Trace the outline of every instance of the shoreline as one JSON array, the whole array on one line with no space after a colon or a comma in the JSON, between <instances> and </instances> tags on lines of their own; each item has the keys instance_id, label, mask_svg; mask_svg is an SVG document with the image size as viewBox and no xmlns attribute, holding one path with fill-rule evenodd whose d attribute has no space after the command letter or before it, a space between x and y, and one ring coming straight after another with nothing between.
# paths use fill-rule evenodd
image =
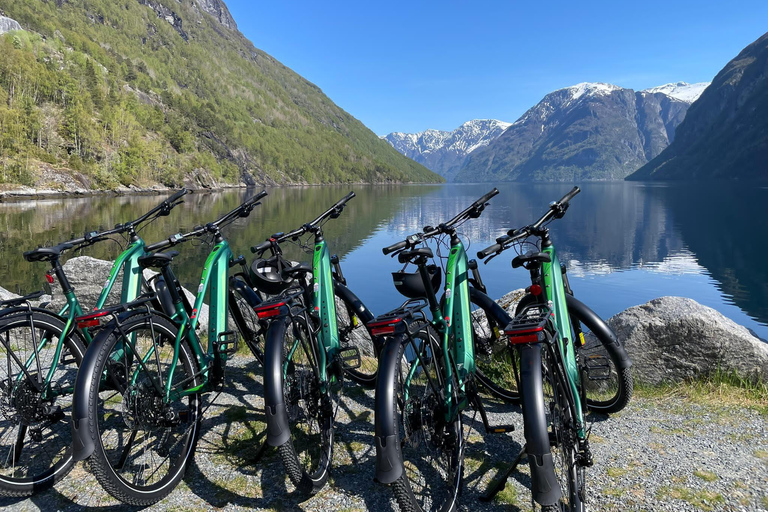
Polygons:
<instances>
[{"instance_id":1,"label":"shoreline","mask_svg":"<svg viewBox=\"0 0 768 512\"><path fill-rule=\"evenodd\" d=\"M119 197L124 196L146 196L167 194L181 189L162 186L156 186L148 188L122 186L115 189L98 189L94 190L84 189L65 190L47 189L37 189L30 187L25 187L6 190L0 190L0 204L34 200L59 199L72 199L105 196ZM252 184L241 183L233 185L222 185L214 187L186 187L192 193L212 193L240 189L265 188L303 188L310 187L355 185L378 186L407 185L442 185L446 183L396 182L379 182L375 183L357 182L344 182L342 183L328 183Z\"/></svg>"}]
</instances>

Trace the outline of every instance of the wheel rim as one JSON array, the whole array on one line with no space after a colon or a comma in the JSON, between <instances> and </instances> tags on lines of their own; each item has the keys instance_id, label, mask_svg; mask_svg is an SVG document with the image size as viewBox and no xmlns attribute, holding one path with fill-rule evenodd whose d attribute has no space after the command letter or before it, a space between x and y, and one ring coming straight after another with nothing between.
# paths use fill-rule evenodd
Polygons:
<instances>
[{"instance_id":1,"label":"wheel rim","mask_svg":"<svg viewBox=\"0 0 768 512\"><path fill-rule=\"evenodd\" d=\"M65 340L59 355L57 366L44 397L39 388L38 378L41 374L44 379L53 364L61 330L42 319L35 319L34 337L26 314L21 320L8 322L0 330L0 335L11 350L0 344L0 483L11 486L44 485L46 480L51 482L71 466L71 433L66 419L71 415L71 392L82 356L79 348L73 341ZM21 364L26 365L29 375L23 374ZM36 358L35 343L39 348Z\"/></svg>"},{"instance_id":2,"label":"wheel rim","mask_svg":"<svg viewBox=\"0 0 768 512\"><path fill-rule=\"evenodd\" d=\"M165 403L163 397L153 385L152 381L164 383L168 378L175 340L172 333L155 324L152 330L148 324L131 330L128 336L134 338L135 355L131 356L132 349L125 350L118 339L108 358L108 383L102 382L97 408L98 432L103 453L111 471L123 484L137 492L154 492L163 490L184 471L184 465L192 450L198 424L198 400L195 394ZM196 383L189 350L185 344L180 344L179 361L175 369L172 382L172 392L191 387ZM145 360L143 368L139 363L140 359Z\"/></svg>"},{"instance_id":3,"label":"wheel rim","mask_svg":"<svg viewBox=\"0 0 768 512\"><path fill-rule=\"evenodd\" d=\"M460 416L450 423L446 423L441 400L430 381L440 390L442 380L436 358L436 338L431 344L422 339L414 339L415 343L406 345L398 376L397 397L398 424L405 474L414 498L423 511L443 510L450 502L455 501L460 485L463 441Z\"/></svg>"}]
</instances>

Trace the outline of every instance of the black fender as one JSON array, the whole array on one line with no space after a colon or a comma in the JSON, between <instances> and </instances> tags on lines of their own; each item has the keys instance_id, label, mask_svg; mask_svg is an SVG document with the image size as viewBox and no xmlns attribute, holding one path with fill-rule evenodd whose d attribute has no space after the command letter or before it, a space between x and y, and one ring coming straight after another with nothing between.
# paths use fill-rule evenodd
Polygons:
<instances>
[{"instance_id":1,"label":"black fender","mask_svg":"<svg viewBox=\"0 0 768 512\"><path fill-rule=\"evenodd\" d=\"M512 321L512 318L499 304L486 294L479 290L473 287L470 287L470 299L472 303L492 313L495 319L505 322L499 326L502 330Z\"/></svg>"},{"instance_id":2,"label":"black fender","mask_svg":"<svg viewBox=\"0 0 768 512\"><path fill-rule=\"evenodd\" d=\"M599 339L607 351L618 368L623 370L631 367L632 363L624 346L619 341L612 329L593 311L583 303L571 295L566 295L566 301L569 312L573 312L580 321L589 328L592 333Z\"/></svg>"},{"instance_id":3,"label":"black fender","mask_svg":"<svg viewBox=\"0 0 768 512\"><path fill-rule=\"evenodd\" d=\"M554 471L554 465L550 445L546 415L547 413L543 398L543 382L541 353L542 345L538 343L521 345L519 349L520 353L521 377L521 391L524 425L524 434L526 442L526 451L531 473L533 499L542 506L556 504L561 497L562 493Z\"/></svg>"},{"instance_id":4,"label":"black fender","mask_svg":"<svg viewBox=\"0 0 768 512\"><path fill-rule=\"evenodd\" d=\"M88 414L90 403L90 391L95 379L101 379L101 373L97 371L98 358L101 346L116 328L115 320L113 320L99 331L88 348L78 371L74 388L70 425L72 437L73 457L75 461L85 460L95 451L95 445L89 433ZM147 311L143 309L127 311L117 316L121 325L135 316L147 316ZM152 311L152 314L163 317L173 324L176 324L169 316L162 312Z\"/></svg>"},{"instance_id":5,"label":"black fender","mask_svg":"<svg viewBox=\"0 0 768 512\"><path fill-rule=\"evenodd\" d=\"M348 304L352 305L354 312L366 327L375 317L374 315L365 305L348 287L341 283L334 280L333 284L335 295L342 299ZM377 355L382 347L376 345L381 342L377 337L371 336L374 341L374 347Z\"/></svg>"},{"instance_id":6,"label":"black fender","mask_svg":"<svg viewBox=\"0 0 768 512\"><path fill-rule=\"evenodd\" d=\"M263 299L246 283L244 281L233 276L229 281L230 291L237 290L241 294L251 307L257 306L263 302Z\"/></svg>"},{"instance_id":7,"label":"black fender","mask_svg":"<svg viewBox=\"0 0 768 512\"><path fill-rule=\"evenodd\" d=\"M397 377L400 359L402 355L401 346L408 340L403 334L388 339L379 356L379 368L375 394L375 438L376 458L375 481L385 484L394 483L403 473L403 461L398 433L395 426Z\"/></svg>"},{"instance_id":8,"label":"black fender","mask_svg":"<svg viewBox=\"0 0 768 512\"><path fill-rule=\"evenodd\" d=\"M266 441L267 445L277 447L282 445L289 441L291 436L286 407L283 394L283 346L286 329L290 327L290 319L287 315L277 318L270 323L265 343L264 378L264 390L265 412L267 426Z\"/></svg>"},{"instance_id":9,"label":"black fender","mask_svg":"<svg viewBox=\"0 0 768 512\"><path fill-rule=\"evenodd\" d=\"M1 323L6 316L13 316L17 314L29 314L30 308L23 306L16 307L5 309L0 312L0 321ZM38 307L31 307L32 312L47 316L60 322L66 325L67 319L49 310ZM87 343L81 333L75 329L72 329L68 336L75 336L83 347L87 347Z\"/></svg>"}]
</instances>

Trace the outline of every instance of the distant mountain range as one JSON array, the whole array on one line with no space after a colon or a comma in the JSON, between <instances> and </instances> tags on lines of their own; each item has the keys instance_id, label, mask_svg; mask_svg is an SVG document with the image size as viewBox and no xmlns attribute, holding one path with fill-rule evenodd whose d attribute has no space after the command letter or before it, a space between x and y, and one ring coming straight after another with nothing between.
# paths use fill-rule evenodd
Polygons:
<instances>
[{"instance_id":1,"label":"distant mountain range","mask_svg":"<svg viewBox=\"0 0 768 512\"><path fill-rule=\"evenodd\" d=\"M468 121L453 131L429 130L416 133L394 132L382 137L401 153L451 181L464 163L467 156L478 148L486 146L505 131L512 123L489 119Z\"/></svg>"},{"instance_id":2,"label":"distant mountain range","mask_svg":"<svg viewBox=\"0 0 768 512\"><path fill-rule=\"evenodd\" d=\"M768 32L745 48L716 75L712 83L691 107L684 121L679 127L674 142L656 157L628 178L632 180L721 180L768 181Z\"/></svg>"},{"instance_id":3,"label":"distant mountain range","mask_svg":"<svg viewBox=\"0 0 768 512\"><path fill-rule=\"evenodd\" d=\"M561 181L622 179L655 157L670 144L691 103L705 90L709 83L690 84L678 82L638 91L602 83L584 83L551 92L512 125L498 121L477 120L466 123L453 132L430 130L414 134L392 133L384 137L397 150L443 176L449 181L471 182L482 181Z\"/></svg>"}]
</instances>

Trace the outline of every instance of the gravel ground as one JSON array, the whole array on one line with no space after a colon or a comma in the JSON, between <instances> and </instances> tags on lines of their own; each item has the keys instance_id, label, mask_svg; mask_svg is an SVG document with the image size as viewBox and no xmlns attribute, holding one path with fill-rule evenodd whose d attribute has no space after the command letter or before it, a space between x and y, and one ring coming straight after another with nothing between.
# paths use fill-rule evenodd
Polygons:
<instances>
[{"instance_id":1,"label":"gravel ground","mask_svg":"<svg viewBox=\"0 0 768 512\"><path fill-rule=\"evenodd\" d=\"M635 399L626 410L611 417L594 416L591 440L596 465L587 471L590 511L749 511L768 510L768 418L756 411L718 404L699 405L679 398ZM238 356L228 370L232 383L206 414L196 456L183 483L166 499L148 510L297 510L322 512L395 511L388 489L373 482L375 452L371 445L373 430L373 393L348 383L339 409L333 473L328 486L310 500L293 494L274 450L259 455L264 426L260 365ZM489 400L486 406L492 422L519 425L519 430L510 434L484 435L479 419L467 418L467 423L476 427L469 434L465 471L465 488L460 500L463 511L530 511L527 467L514 474L503 492L491 504L477 501L497 471L506 467L522 446L522 418L519 409ZM71 474L54 488L27 500L0 499L3 510L70 510L93 509L130 510L107 495L82 463L77 465Z\"/></svg>"}]
</instances>

